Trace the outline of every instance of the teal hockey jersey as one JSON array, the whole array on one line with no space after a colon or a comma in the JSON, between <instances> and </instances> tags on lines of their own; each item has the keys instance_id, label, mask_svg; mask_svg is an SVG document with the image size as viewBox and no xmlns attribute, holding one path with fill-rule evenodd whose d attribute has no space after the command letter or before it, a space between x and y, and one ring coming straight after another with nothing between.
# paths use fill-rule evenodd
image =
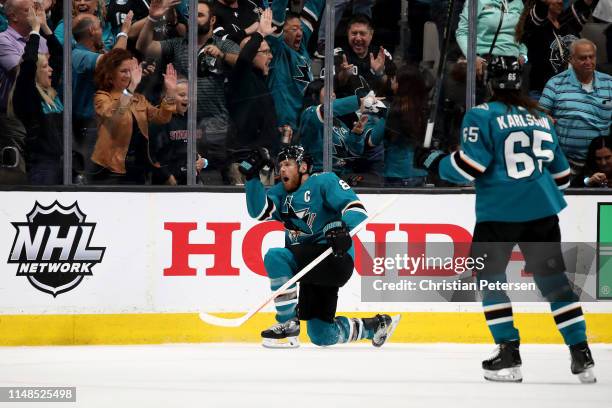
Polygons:
<instances>
[{"instance_id":1,"label":"teal hockey jersey","mask_svg":"<svg viewBox=\"0 0 612 408\"><path fill-rule=\"evenodd\" d=\"M351 164L363 154L366 142L370 139L376 144L380 143L384 133L385 119L369 120L362 134L355 134L337 117L356 112L359 108L359 100L355 95L334 100L332 104L334 116L332 132L333 138L332 143L333 172L342 175L352 171ZM301 116L300 123L300 143L313 159L313 171L318 172L323 170L323 152L324 130L323 105L316 105L305 109Z\"/></svg>"},{"instance_id":2,"label":"teal hockey jersey","mask_svg":"<svg viewBox=\"0 0 612 408\"><path fill-rule=\"evenodd\" d=\"M269 43L273 56L268 77L268 85L273 97L279 126L288 125L297 131L297 123L303 103L304 90L313 79L311 67L311 60L307 50L307 45L314 27L319 19L325 4L325 0L307 0L304 5L301 20L303 35L299 50L295 50L284 42L282 30L266 37L266 41ZM271 5L274 24L283 28L288 0L274 0Z\"/></svg>"},{"instance_id":3,"label":"teal hockey jersey","mask_svg":"<svg viewBox=\"0 0 612 408\"><path fill-rule=\"evenodd\" d=\"M288 193L281 182L266 191L261 181L257 178L247 181L245 188L248 212L251 217L261 221L266 220L275 220L283 222L285 226L285 242L286 246L308 243L326 243L323 229L328 223L343 220L350 231L368 217L367 213L362 203L347 183L340 179L333 173L318 173L310 176L295 192Z\"/></svg>"},{"instance_id":4,"label":"teal hockey jersey","mask_svg":"<svg viewBox=\"0 0 612 408\"><path fill-rule=\"evenodd\" d=\"M475 107L466 113L462 126L461 149L444 158L440 163L439 173L442 178L456 183L475 182L476 194L476 222L489 221L519 222L532 220L556 214L565 207L566 203L560 190L569 186L570 172L568 162L561 149L553 125L545 115L534 116L522 107L511 107L499 102L492 102Z\"/></svg>"}]
</instances>

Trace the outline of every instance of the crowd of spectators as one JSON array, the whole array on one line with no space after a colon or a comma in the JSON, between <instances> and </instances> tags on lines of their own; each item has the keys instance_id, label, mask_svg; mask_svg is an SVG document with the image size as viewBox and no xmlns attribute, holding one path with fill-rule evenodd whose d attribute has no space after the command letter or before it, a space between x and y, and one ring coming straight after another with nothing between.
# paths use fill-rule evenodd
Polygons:
<instances>
[{"instance_id":1,"label":"crowd of spectators","mask_svg":"<svg viewBox=\"0 0 612 408\"><path fill-rule=\"evenodd\" d=\"M414 149L423 142L436 72L424 60L425 21L435 22L441 45L448 18L450 22L449 74L444 85L433 141L438 149L456 150L463 102L451 95L465 88L465 60L468 44L468 9L471 1L477 1L476 96L478 104L488 99L485 81L488 61L495 56L519 62L525 70L523 89L554 121L562 149L572 165L572 186L598 187L611 185L612 77L608 74L612 55L612 0L457 0L449 13L449 0L336 0L334 28L324 25L325 0L197 0L197 41L190 49L188 40L189 0L72 0L71 39L64 38L63 3L59 0L0 0L0 184L58 185L63 183L65 96L72 100L72 184L187 184L189 80L196 82L196 182L205 185L239 185L245 182L236 165L255 147L265 147L274 155L286 143L300 143L313 155L315 171L323 168L325 69L321 69L327 30L335 30L332 130L333 170L353 186L380 187L418 187L440 183L413 166ZM598 61L596 43L580 36L586 23L599 27L609 61ZM63 96L63 47L71 47L72 94ZM403 28L397 11L403 2L408 16ZM274 171L261 177L267 185L275 183ZM189 54L196 53L196 67L189 73Z\"/></svg>"}]
</instances>

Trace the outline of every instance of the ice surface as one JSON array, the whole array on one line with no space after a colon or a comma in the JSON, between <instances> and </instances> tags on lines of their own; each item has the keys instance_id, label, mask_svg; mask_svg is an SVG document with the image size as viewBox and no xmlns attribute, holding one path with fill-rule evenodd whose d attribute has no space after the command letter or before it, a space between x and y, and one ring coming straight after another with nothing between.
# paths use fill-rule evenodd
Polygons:
<instances>
[{"instance_id":1,"label":"ice surface","mask_svg":"<svg viewBox=\"0 0 612 408\"><path fill-rule=\"evenodd\" d=\"M326 408L446 407L451 408L500 407L523 408L577 408L612 407L612 345L592 345L598 384L583 386L569 371L569 350L563 345L521 345L524 383L520 384L503 384L486 382L482 377L480 361L488 356L494 345L422 344L388 344L380 349L364 344L319 348L306 343L298 349L270 350L254 344L200 344L121 346L0 347L0 386L77 386L77 403L51 403L52 407L120 408L157 407ZM18 403L15 407L40 407L49 405L42 403Z\"/></svg>"}]
</instances>

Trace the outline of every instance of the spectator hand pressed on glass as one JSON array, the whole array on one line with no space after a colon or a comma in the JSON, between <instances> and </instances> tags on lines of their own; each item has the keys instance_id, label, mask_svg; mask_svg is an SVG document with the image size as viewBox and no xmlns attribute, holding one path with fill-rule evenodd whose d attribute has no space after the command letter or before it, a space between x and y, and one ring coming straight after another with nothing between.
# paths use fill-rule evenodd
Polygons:
<instances>
[{"instance_id":1,"label":"spectator hand pressed on glass","mask_svg":"<svg viewBox=\"0 0 612 408\"><path fill-rule=\"evenodd\" d=\"M484 74L485 69L486 71L487 62L484 58L477 56L476 59L476 74L478 78L482 78Z\"/></svg>"},{"instance_id":2,"label":"spectator hand pressed on glass","mask_svg":"<svg viewBox=\"0 0 612 408\"><path fill-rule=\"evenodd\" d=\"M272 24L272 12L271 8L268 8L262 12L262 13L257 31L264 37L265 37L274 33L274 28Z\"/></svg>"},{"instance_id":3,"label":"spectator hand pressed on glass","mask_svg":"<svg viewBox=\"0 0 612 408\"><path fill-rule=\"evenodd\" d=\"M131 80L129 85L127 89L132 95L135 90L140 83L142 79L142 68L137 59L132 57L130 71L131 76Z\"/></svg>"},{"instance_id":4,"label":"spectator hand pressed on glass","mask_svg":"<svg viewBox=\"0 0 612 408\"><path fill-rule=\"evenodd\" d=\"M196 171L198 174L205 166L205 159L200 156L200 154L198 154L197 157L197 159L195 163Z\"/></svg>"},{"instance_id":5,"label":"spectator hand pressed on glass","mask_svg":"<svg viewBox=\"0 0 612 408\"><path fill-rule=\"evenodd\" d=\"M172 64L167 64L166 71L163 75L164 79L165 97L166 102L171 103L171 104L175 102L177 86L177 73L175 69Z\"/></svg>"},{"instance_id":6,"label":"spectator hand pressed on glass","mask_svg":"<svg viewBox=\"0 0 612 408\"><path fill-rule=\"evenodd\" d=\"M120 96L119 103L119 113L122 114L126 111L133 97L135 90L140 83L142 79L142 68L137 59L133 57L130 61L130 81L128 87L124 90Z\"/></svg>"},{"instance_id":7,"label":"spectator hand pressed on glass","mask_svg":"<svg viewBox=\"0 0 612 408\"><path fill-rule=\"evenodd\" d=\"M34 8L40 24L40 30L46 35L51 35L52 31L49 27L47 23L47 17L46 15L44 6L38 3L34 3Z\"/></svg>"},{"instance_id":8,"label":"spectator hand pressed on glass","mask_svg":"<svg viewBox=\"0 0 612 408\"><path fill-rule=\"evenodd\" d=\"M176 6L181 4L181 0L152 0L150 4L149 11L149 16L150 20L155 21L159 21L166 13L169 9Z\"/></svg>"},{"instance_id":9,"label":"spectator hand pressed on glass","mask_svg":"<svg viewBox=\"0 0 612 408\"><path fill-rule=\"evenodd\" d=\"M351 132L355 134L360 135L364 132L365 128L366 123L367 124L368 120L368 116L364 114L359 118L359 120L353 123L353 127L351 131Z\"/></svg>"},{"instance_id":10,"label":"spectator hand pressed on glass","mask_svg":"<svg viewBox=\"0 0 612 408\"><path fill-rule=\"evenodd\" d=\"M598 173L593 174L588 180L587 186L595 187L604 186L608 186L608 181L605 173L600 172L596 172Z\"/></svg>"},{"instance_id":11,"label":"spectator hand pressed on glass","mask_svg":"<svg viewBox=\"0 0 612 408\"><path fill-rule=\"evenodd\" d=\"M119 34L118 35L122 33L126 35L127 36L132 26L132 22L134 14L133 11L130 10L127 14L121 26L121 30Z\"/></svg>"},{"instance_id":12,"label":"spectator hand pressed on glass","mask_svg":"<svg viewBox=\"0 0 612 408\"><path fill-rule=\"evenodd\" d=\"M338 78L338 80L340 84L345 84L353 73L354 66L353 64L349 64L345 53L342 56L342 62L340 65L340 69L338 73L337 72Z\"/></svg>"},{"instance_id":13,"label":"spectator hand pressed on glass","mask_svg":"<svg viewBox=\"0 0 612 408\"><path fill-rule=\"evenodd\" d=\"M36 11L34 7L30 7L28 10L27 20L30 26L32 31L39 33L41 25L41 23Z\"/></svg>"},{"instance_id":14,"label":"spectator hand pressed on glass","mask_svg":"<svg viewBox=\"0 0 612 408\"><path fill-rule=\"evenodd\" d=\"M381 46L376 57L374 57L373 53L370 53L370 68L373 74L380 77L384 75L385 62L386 58L385 53L385 49Z\"/></svg>"}]
</instances>

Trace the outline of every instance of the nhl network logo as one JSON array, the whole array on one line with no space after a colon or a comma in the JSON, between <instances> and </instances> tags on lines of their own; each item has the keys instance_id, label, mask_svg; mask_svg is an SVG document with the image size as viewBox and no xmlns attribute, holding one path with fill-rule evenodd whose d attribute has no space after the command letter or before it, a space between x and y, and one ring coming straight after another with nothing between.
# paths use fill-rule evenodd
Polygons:
<instances>
[{"instance_id":1,"label":"nhl network logo","mask_svg":"<svg viewBox=\"0 0 612 408\"><path fill-rule=\"evenodd\" d=\"M25 276L34 287L43 292L56 296L73 289L80 284L84 276L92 275L92 269L95 264L101 262L105 251L105 247L89 247L96 223L85 222L86 216L80 209L76 201L70 207L64 207L56 201L51 205L46 207L36 202L33 208L27 216L27 222L11 222L16 229L16 234L9 257L8 263L18 264L17 276Z\"/></svg>"}]
</instances>

